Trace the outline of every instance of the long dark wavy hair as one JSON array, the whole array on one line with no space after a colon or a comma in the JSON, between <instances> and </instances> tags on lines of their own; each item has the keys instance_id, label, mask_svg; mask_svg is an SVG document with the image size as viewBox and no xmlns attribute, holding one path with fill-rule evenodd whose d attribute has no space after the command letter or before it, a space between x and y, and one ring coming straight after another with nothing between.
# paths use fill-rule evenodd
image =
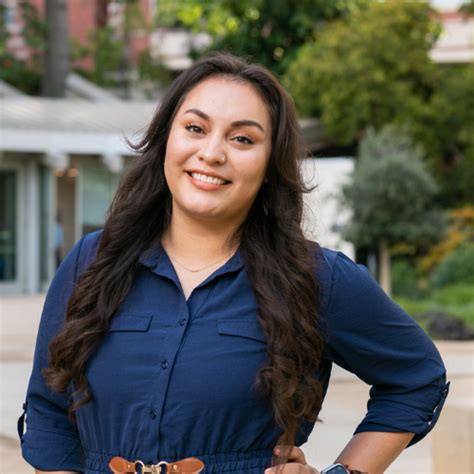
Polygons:
<instances>
[{"instance_id":1,"label":"long dark wavy hair","mask_svg":"<svg viewBox=\"0 0 474 474\"><path fill-rule=\"evenodd\" d=\"M68 302L64 326L49 346L50 356L49 366L43 372L50 389L64 393L72 382L77 389L68 413L73 417L76 409L92 399L85 375L86 364L106 332L110 319L126 296L139 266L139 257L147 249L160 240L170 221L171 213L171 195L164 176L164 161L168 136L174 116L189 91L199 83L210 77L221 76L250 84L262 98L268 109L272 126L272 147L266 178L245 220L238 231L240 247L257 302L259 319L267 341L267 361L256 375L257 391L271 400L275 422L283 430L279 444L293 445L302 418L315 422L322 404L322 388L315 375L321 360L323 342L318 326L319 289L315 274L314 251L304 237L300 225L303 208L303 192L307 191L300 176L299 163L306 153L292 100L272 74L264 68L228 54L219 54L196 63L173 82L140 143L131 146L139 153L121 182L110 207L95 259L80 276Z\"/></svg>"}]
</instances>

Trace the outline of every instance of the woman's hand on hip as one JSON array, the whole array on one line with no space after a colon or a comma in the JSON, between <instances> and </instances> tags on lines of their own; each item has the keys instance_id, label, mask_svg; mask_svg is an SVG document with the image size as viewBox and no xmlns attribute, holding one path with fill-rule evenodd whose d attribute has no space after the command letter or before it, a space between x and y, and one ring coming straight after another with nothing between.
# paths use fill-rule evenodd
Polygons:
<instances>
[{"instance_id":1,"label":"woman's hand on hip","mask_svg":"<svg viewBox=\"0 0 474 474\"><path fill-rule=\"evenodd\" d=\"M287 461L287 463L275 465L270 468L266 469L264 474L319 474L319 471L306 463L305 455L299 447L293 446L290 450ZM286 451L287 448L276 446L274 449L274 453L277 458L282 452Z\"/></svg>"}]
</instances>

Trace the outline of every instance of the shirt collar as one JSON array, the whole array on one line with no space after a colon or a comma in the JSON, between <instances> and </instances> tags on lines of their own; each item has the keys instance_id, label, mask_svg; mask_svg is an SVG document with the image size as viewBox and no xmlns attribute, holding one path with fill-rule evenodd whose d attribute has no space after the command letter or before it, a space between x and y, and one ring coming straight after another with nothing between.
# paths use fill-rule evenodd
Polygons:
<instances>
[{"instance_id":1,"label":"shirt collar","mask_svg":"<svg viewBox=\"0 0 474 474\"><path fill-rule=\"evenodd\" d=\"M170 259L165 250L159 242L143 252L139 259L140 263L151 270L156 274L175 280L176 278L176 274ZM244 267L244 260L241 251L239 247L232 257L228 261L209 276L202 284L206 283L210 279L226 273L238 271Z\"/></svg>"}]
</instances>

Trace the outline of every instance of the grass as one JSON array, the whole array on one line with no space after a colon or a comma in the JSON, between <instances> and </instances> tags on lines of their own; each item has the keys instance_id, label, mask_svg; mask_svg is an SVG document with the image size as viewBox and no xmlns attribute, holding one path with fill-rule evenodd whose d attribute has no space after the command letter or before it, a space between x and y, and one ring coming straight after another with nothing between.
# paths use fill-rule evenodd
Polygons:
<instances>
[{"instance_id":1,"label":"grass","mask_svg":"<svg viewBox=\"0 0 474 474\"><path fill-rule=\"evenodd\" d=\"M416 299L403 297L394 296L394 300L409 314L414 318L427 311L439 311L461 319L470 326L474 328L474 285L470 284L458 284L438 289L434 289L425 297Z\"/></svg>"}]
</instances>

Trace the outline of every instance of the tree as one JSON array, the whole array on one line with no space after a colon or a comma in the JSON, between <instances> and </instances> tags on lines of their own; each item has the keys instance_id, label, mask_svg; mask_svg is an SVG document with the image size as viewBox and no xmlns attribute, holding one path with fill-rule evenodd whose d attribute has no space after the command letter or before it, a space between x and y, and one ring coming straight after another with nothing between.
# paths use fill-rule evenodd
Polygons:
<instances>
[{"instance_id":1,"label":"tree","mask_svg":"<svg viewBox=\"0 0 474 474\"><path fill-rule=\"evenodd\" d=\"M265 65L277 73L283 73L301 45L312 37L325 22L345 15L355 8L367 3L368 0L342 0L331 2L324 0L191 0L177 2L170 0L159 0L157 18L162 26L182 26L201 32L207 32L213 37L213 43L210 50L224 50L247 57Z\"/></svg>"},{"instance_id":2,"label":"tree","mask_svg":"<svg viewBox=\"0 0 474 474\"><path fill-rule=\"evenodd\" d=\"M367 135L360 143L359 156L351 183L343 188L343 202L351 208L353 214L350 222L343 232L345 237L356 245L368 248L378 247L380 275L380 282L387 294L391 294L390 257L390 247L401 243L418 246L427 246L439 240L443 235L445 224L445 216L433 207L433 201L437 188L434 180L426 171L423 164L421 148L415 146L409 137L392 126L386 126L379 132L369 129Z\"/></svg>"},{"instance_id":3,"label":"tree","mask_svg":"<svg viewBox=\"0 0 474 474\"><path fill-rule=\"evenodd\" d=\"M473 15L474 13L474 0L468 0L468 1L464 3L460 6L459 11L465 14L466 15Z\"/></svg>"},{"instance_id":4,"label":"tree","mask_svg":"<svg viewBox=\"0 0 474 474\"><path fill-rule=\"evenodd\" d=\"M384 2L369 2L365 8L356 9L344 18L327 24L315 40L307 42L300 50L283 80L294 98L301 115L319 116L326 135L342 146L361 139L368 126L378 129L389 123L408 124L415 139L419 135L418 130L429 111L429 100L435 85L435 67L427 56L436 39L439 29L430 16L430 6L425 2L407 2L403 0L389 0Z\"/></svg>"},{"instance_id":5,"label":"tree","mask_svg":"<svg viewBox=\"0 0 474 474\"><path fill-rule=\"evenodd\" d=\"M440 66L436 89L431 99L431 112L423 123L423 133L421 140L430 159L431 168L440 183L442 192L440 198L446 206L453 207L474 202L474 63L465 65L449 66Z\"/></svg>"},{"instance_id":6,"label":"tree","mask_svg":"<svg viewBox=\"0 0 474 474\"><path fill-rule=\"evenodd\" d=\"M10 51L8 45L11 34L6 27L7 9L6 5L0 3L0 79L4 80L15 87L28 94L39 94L41 87L41 77L43 65L43 57L46 46L46 23L40 16L35 6L26 1L20 1L18 5L19 12L23 22L22 35L25 43L29 49L29 54L27 59L23 58L19 58Z\"/></svg>"},{"instance_id":7,"label":"tree","mask_svg":"<svg viewBox=\"0 0 474 474\"><path fill-rule=\"evenodd\" d=\"M474 64L460 65L437 65L430 60L429 53L440 31L440 26L434 21L427 3L398 0L388 0L384 2L371 2L367 8L356 10L343 19L327 24L319 36L302 47L284 78L285 84L294 97L300 114L320 117L324 133L336 146L353 145L363 138L367 128L371 126L378 130L388 124L394 123L408 128L414 140L423 146L428 168L442 189L436 198L447 207L459 206L474 200Z\"/></svg>"}]
</instances>

